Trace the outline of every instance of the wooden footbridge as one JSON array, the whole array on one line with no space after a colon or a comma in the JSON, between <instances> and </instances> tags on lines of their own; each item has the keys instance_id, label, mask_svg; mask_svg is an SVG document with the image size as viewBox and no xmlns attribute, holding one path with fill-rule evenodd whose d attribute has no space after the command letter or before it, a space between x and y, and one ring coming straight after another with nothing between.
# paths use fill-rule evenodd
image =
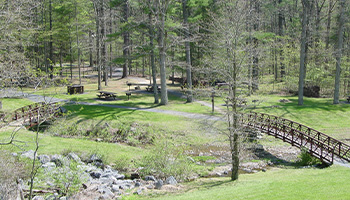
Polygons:
<instances>
[{"instance_id":1,"label":"wooden footbridge","mask_svg":"<svg viewBox=\"0 0 350 200\"><path fill-rule=\"evenodd\" d=\"M33 104L20 108L16 110L11 114L5 115L4 114L0 116L0 121L4 124L16 124L23 125L27 127L30 127L37 124L37 123L50 119L54 118L61 114L62 112L61 108L59 103L50 103L48 104L43 102L41 103L37 103Z\"/></svg>"},{"instance_id":2,"label":"wooden footbridge","mask_svg":"<svg viewBox=\"0 0 350 200\"><path fill-rule=\"evenodd\" d=\"M303 148L307 149L310 154L325 163L332 164L335 158L335 156L350 162L350 146L338 140L318 131L306 126L296 122L290 120L275 116L266 114L251 112L252 113L243 114L241 119L243 123L247 126L261 131L273 136L299 148Z\"/></svg>"}]
</instances>

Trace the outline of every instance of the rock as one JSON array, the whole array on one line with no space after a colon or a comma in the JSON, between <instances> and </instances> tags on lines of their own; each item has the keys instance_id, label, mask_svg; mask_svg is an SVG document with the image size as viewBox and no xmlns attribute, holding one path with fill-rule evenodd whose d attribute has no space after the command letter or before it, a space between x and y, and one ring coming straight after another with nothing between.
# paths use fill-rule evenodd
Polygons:
<instances>
[{"instance_id":1,"label":"rock","mask_svg":"<svg viewBox=\"0 0 350 200\"><path fill-rule=\"evenodd\" d=\"M99 171L94 171L90 173L90 176L94 178L99 179L101 177L102 173Z\"/></svg>"},{"instance_id":2,"label":"rock","mask_svg":"<svg viewBox=\"0 0 350 200\"><path fill-rule=\"evenodd\" d=\"M53 162L48 162L44 164L43 163L42 168L48 169L52 169L56 168L56 164Z\"/></svg>"},{"instance_id":3,"label":"rock","mask_svg":"<svg viewBox=\"0 0 350 200\"><path fill-rule=\"evenodd\" d=\"M14 157L17 157L18 155L18 154L14 152L10 154Z\"/></svg>"},{"instance_id":4,"label":"rock","mask_svg":"<svg viewBox=\"0 0 350 200\"><path fill-rule=\"evenodd\" d=\"M103 163L102 159L101 158L101 157L95 154L93 154L93 156L92 154L88 160L88 163L93 163L98 162Z\"/></svg>"},{"instance_id":5,"label":"rock","mask_svg":"<svg viewBox=\"0 0 350 200\"><path fill-rule=\"evenodd\" d=\"M141 178L140 177L139 173L135 173L137 172L133 173L130 175L130 177L132 180L137 179Z\"/></svg>"},{"instance_id":6,"label":"rock","mask_svg":"<svg viewBox=\"0 0 350 200\"><path fill-rule=\"evenodd\" d=\"M77 154L76 156L76 154L72 152L70 153L66 156L70 159L75 161L76 162L81 162L81 160Z\"/></svg>"},{"instance_id":7,"label":"rock","mask_svg":"<svg viewBox=\"0 0 350 200\"><path fill-rule=\"evenodd\" d=\"M145 179L145 181L156 181L156 178L153 176L146 176Z\"/></svg>"},{"instance_id":8,"label":"rock","mask_svg":"<svg viewBox=\"0 0 350 200\"><path fill-rule=\"evenodd\" d=\"M162 180L158 180L155 184L155 188L157 189L161 189L161 188L163 185L163 181Z\"/></svg>"},{"instance_id":9,"label":"rock","mask_svg":"<svg viewBox=\"0 0 350 200\"><path fill-rule=\"evenodd\" d=\"M50 158L48 155L39 155L38 157L39 161L43 164L50 162L51 159Z\"/></svg>"},{"instance_id":10,"label":"rock","mask_svg":"<svg viewBox=\"0 0 350 200\"><path fill-rule=\"evenodd\" d=\"M176 179L172 176L171 176L167 178L165 182L165 184L176 185L177 183Z\"/></svg>"},{"instance_id":11,"label":"rock","mask_svg":"<svg viewBox=\"0 0 350 200\"><path fill-rule=\"evenodd\" d=\"M187 157L189 161L190 160L192 163L196 163L196 162L192 157L189 156Z\"/></svg>"},{"instance_id":12,"label":"rock","mask_svg":"<svg viewBox=\"0 0 350 200\"><path fill-rule=\"evenodd\" d=\"M67 200L67 197L63 196L65 197L60 197L59 200Z\"/></svg>"},{"instance_id":13,"label":"rock","mask_svg":"<svg viewBox=\"0 0 350 200\"><path fill-rule=\"evenodd\" d=\"M111 189L113 193L116 193L120 191L119 188L119 186L117 185L112 185Z\"/></svg>"},{"instance_id":14,"label":"rock","mask_svg":"<svg viewBox=\"0 0 350 200\"><path fill-rule=\"evenodd\" d=\"M142 194L142 190L140 189L138 189L138 190L134 192L134 194L141 195Z\"/></svg>"},{"instance_id":15,"label":"rock","mask_svg":"<svg viewBox=\"0 0 350 200\"><path fill-rule=\"evenodd\" d=\"M262 172L266 172L267 170L266 169L262 169Z\"/></svg>"},{"instance_id":16,"label":"rock","mask_svg":"<svg viewBox=\"0 0 350 200\"><path fill-rule=\"evenodd\" d=\"M28 150L30 151L26 151L21 154L22 157L28 158L32 160L34 159L34 153L36 153L32 150Z\"/></svg>"},{"instance_id":17,"label":"rock","mask_svg":"<svg viewBox=\"0 0 350 200\"><path fill-rule=\"evenodd\" d=\"M115 176L116 179L121 180L125 178L125 175L121 174L117 174L119 175Z\"/></svg>"},{"instance_id":18,"label":"rock","mask_svg":"<svg viewBox=\"0 0 350 200\"><path fill-rule=\"evenodd\" d=\"M47 197L46 196L45 200L56 200L56 196L55 195L51 195ZM58 195L57 194L57 196L58 196Z\"/></svg>"},{"instance_id":19,"label":"rock","mask_svg":"<svg viewBox=\"0 0 350 200\"><path fill-rule=\"evenodd\" d=\"M142 183L140 182L136 182L135 185L135 187L139 187L142 186Z\"/></svg>"},{"instance_id":20,"label":"rock","mask_svg":"<svg viewBox=\"0 0 350 200\"><path fill-rule=\"evenodd\" d=\"M45 200L45 198L41 196L36 196L31 199L33 200Z\"/></svg>"},{"instance_id":21,"label":"rock","mask_svg":"<svg viewBox=\"0 0 350 200\"><path fill-rule=\"evenodd\" d=\"M215 175L219 177L223 176L222 175L222 174L218 172L217 171Z\"/></svg>"},{"instance_id":22,"label":"rock","mask_svg":"<svg viewBox=\"0 0 350 200\"><path fill-rule=\"evenodd\" d=\"M150 189L154 189L154 185L147 185L147 187L145 188Z\"/></svg>"},{"instance_id":23,"label":"rock","mask_svg":"<svg viewBox=\"0 0 350 200\"><path fill-rule=\"evenodd\" d=\"M63 159L62 155L58 155L56 154L51 156L51 161L49 162L53 162L57 165L56 166L60 167L64 165Z\"/></svg>"},{"instance_id":24,"label":"rock","mask_svg":"<svg viewBox=\"0 0 350 200\"><path fill-rule=\"evenodd\" d=\"M250 169L244 168L243 171L247 173L252 173L252 170Z\"/></svg>"}]
</instances>

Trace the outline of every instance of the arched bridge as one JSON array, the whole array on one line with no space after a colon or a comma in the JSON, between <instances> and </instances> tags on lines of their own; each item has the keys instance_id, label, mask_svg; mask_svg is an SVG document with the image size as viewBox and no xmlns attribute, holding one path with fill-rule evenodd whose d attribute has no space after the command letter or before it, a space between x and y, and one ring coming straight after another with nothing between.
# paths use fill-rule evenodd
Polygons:
<instances>
[{"instance_id":1,"label":"arched bridge","mask_svg":"<svg viewBox=\"0 0 350 200\"><path fill-rule=\"evenodd\" d=\"M350 146L340 141L314 129L293 121L279 117L271 115L259 113L251 112L252 113L242 114L242 123L249 127L254 128L280 139L294 146L301 148L306 148L311 155L319 159L325 163L332 164L335 156L350 162Z\"/></svg>"},{"instance_id":2,"label":"arched bridge","mask_svg":"<svg viewBox=\"0 0 350 200\"><path fill-rule=\"evenodd\" d=\"M15 110L13 114L4 115L4 114L0 116L0 121L4 126L4 124L15 123L19 122L18 123L25 126L30 127L38 123L38 120L41 121L53 118L53 117L57 117L62 111L59 103L47 103L41 102L43 103L37 103L26 106ZM0 126L1 128L1 123Z\"/></svg>"}]
</instances>

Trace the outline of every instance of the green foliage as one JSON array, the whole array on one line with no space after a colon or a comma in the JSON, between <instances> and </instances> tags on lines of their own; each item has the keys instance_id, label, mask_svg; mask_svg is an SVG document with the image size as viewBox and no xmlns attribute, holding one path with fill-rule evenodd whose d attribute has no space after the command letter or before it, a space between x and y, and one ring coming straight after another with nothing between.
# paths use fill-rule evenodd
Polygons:
<instances>
[{"instance_id":1,"label":"green foliage","mask_svg":"<svg viewBox=\"0 0 350 200\"><path fill-rule=\"evenodd\" d=\"M134 146L142 144L152 144L154 140L155 136L153 128L150 126L145 125L141 125L137 123L129 123L107 121L103 123L101 123L95 120L88 120L77 123L73 120L64 118L56 121L54 125L50 126L46 133L57 136L82 137L86 137L92 139L100 139L106 142L119 142L126 143L130 145Z\"/></svg>"},{"instance_id":2,"label":"green foliage","mask_svg":"<svg viewBox=\"0 0 350 200\"><path fill-rule=\"evenodd\" d=\"M297 163L302 166L308 166L317 164L321 164L321 161L311 155L306 148L302 148L299 157L300 160Z\"/></svg>"},{"instance_id":3,"label":"green foliage","mask_svg":"<svg viewBox=\"0 0 350 200\"><path fill-rule=\"evenodd\" d=\"M184 150L180 147L168 142L161 141L161 142L155 144L155 146L151 149L150 154L143 157L140 162L140 166L143 167L140 173L144 176L149 175L155 175L162 179L165 179L170 176L174 176L178 180L183 180L191 174L193 170L193 168L190 161L184 153Z\"/></svg>"},{"instance_id":4,"label":"green foliage","mask_svg":"<svg viewBox=\"0 0 350 200\"><path fill-rule=\"evenodd\" d=\"M18 187L17 186L16 181L20 179L24 180L29 177L29 163L22 160L17 157L12 156L9 151L6 151L1 149L0 152L0 183L1 181L0 188L0 199L16 199Z\"/></svg>"},{"instance_id":5,"label":"green foliage","mask_svg":"<svg viewBox=\"0 0 350 200\"><path fill-rule=\"evenodd\" d=\"M59 188L62 195L65 195L70 196L75 193L78 192L81 187L82 183L86 182L88 180L88 176L84 176L84 170L81 168L79 166L76 162L71 161L69 165L70 166L57 167L53 170L52 170L50 174L51 175L50 177L55 185L55 187Z\"/></svg>"}]
</instances>

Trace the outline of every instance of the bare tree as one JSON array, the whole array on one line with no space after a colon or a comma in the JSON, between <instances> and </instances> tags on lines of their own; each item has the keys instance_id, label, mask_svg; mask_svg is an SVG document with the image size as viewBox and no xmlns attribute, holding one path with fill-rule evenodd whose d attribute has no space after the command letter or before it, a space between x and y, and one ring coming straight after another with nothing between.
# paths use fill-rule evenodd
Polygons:
<instances>
[{"instance_id":1,"label":"bare tree","mask_svg":"<svg viewBox=\"0 0 350 200\"><path fill-rule=\"evenodd\" d=\"M249 61L249 54L248 49L252 48L246 44L245 25L246 20L245 19L250 12L248 2L243 0L222 0L217 2L217 6L220 7L221 14L212 14L213 21L210 30L212 33L210 38L213 42L208 50L211 56L206 62L207 64L204 70L207 71L207 76L212 80L224 80L227 88L218 94L223 98L226 103L226 113L227 129L226 134L230 145L232 160L232 173L231 180L238 180L238 170L240 159L241 144L240 142L244 133L243 127L240 122L241 110L241 106L244 102L241 96L248 92L248 87L244 86L247 77Z\"/></svg>"}]
</instances>

